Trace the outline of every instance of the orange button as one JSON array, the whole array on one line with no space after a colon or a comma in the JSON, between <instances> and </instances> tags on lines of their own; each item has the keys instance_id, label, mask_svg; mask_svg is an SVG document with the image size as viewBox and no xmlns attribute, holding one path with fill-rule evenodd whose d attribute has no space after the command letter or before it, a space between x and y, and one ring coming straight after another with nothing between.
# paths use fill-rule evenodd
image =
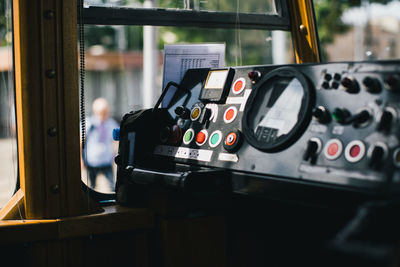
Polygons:
<instances>
[{"instance_id":1,"label":"orange button","mask_svg":"<svg viewBox=\"0 0 400 267\"><path fill-rule=\"evenodd\" d=\"M233 145L236 141L237 137L236 133L233 132L229 134L228 135L225 140L225 143L229 146Z\"/></svg>"}]
</instances>

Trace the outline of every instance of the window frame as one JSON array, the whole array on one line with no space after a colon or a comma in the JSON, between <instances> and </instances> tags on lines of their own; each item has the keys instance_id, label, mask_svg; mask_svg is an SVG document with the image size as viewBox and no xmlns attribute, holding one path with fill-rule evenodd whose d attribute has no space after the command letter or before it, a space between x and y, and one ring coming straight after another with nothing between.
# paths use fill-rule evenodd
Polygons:
<instances>
[{"instance_id":1,"label":"window frame","mask_svg":"<svg viewBox=\"0 0 400 267\"><path fill-rule=\"evenodd\" d=\"M277 0L275 2L276 10L276 14L242 13L211 11L201 11L181 9L142 8L114 7L97 7L95 6L85 7L83 14L85 24L110 25L137 25L160 26L183 26L204 27L237 28L239 20L241 29L261 29L290 31L290 19L286 2Z\"/></svg>"}]
</instances>

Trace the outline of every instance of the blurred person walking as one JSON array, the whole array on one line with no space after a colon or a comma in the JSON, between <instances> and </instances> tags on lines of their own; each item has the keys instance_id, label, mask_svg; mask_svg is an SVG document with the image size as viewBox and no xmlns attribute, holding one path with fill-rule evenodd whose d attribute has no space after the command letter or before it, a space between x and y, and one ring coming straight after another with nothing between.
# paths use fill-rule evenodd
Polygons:
<instances>
[{"instance_id":1,"label":"blurred person walking","mask_svg":"<svg viewBox=\"0 0 400 267\"><path fill-rule=\"evenodd\" d=\"M113 170L112 166L116 152L116 144L113 140L112 132L114 128L119 127L118 123L113 119L109 117L109 105L105 98L98 98L93 101L92 107L93 115L87 119L87 128L85 146L83 152L82 151L84 165L87 169L91 187L94 188L96 184L97 175L101 173L105 175L109 184L109 189L111 192L115 191L114 186L115 188Z\"/></svg>"}]
</instances>

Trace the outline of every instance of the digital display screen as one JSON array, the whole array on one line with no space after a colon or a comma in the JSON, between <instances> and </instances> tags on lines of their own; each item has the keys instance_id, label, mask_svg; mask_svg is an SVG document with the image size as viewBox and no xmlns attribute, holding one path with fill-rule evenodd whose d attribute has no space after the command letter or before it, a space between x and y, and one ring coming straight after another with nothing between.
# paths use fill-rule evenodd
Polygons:
<instances>
[{"instance_id":1,"label":"digital display screen","mask_svg":"<svg viewBox=\"0 0 400 267\"><path fill-rule=\"evenodd\" d=\"M213 70L208 73L208 76L205 83L204 89L217 89L222 90L224 87L229 71L228 69L224 70Z\"/></svg>"}]
</instances>

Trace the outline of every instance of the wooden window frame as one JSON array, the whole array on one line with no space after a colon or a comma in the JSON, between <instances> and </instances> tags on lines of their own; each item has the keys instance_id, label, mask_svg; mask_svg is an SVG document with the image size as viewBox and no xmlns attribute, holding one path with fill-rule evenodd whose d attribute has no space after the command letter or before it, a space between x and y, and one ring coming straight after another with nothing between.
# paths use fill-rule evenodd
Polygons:
<instances>
[{"instance_id":1,"label":"wooden window frame","mask_svg":"<svg viewBox=\"0 0 400 267\"><path fill-rule=\"evenodd\" d=\"M75 216L88 213L90 203L82 192L81 185L79 131L79 105L77 31L77 0L64 1L60 0L13 0L13 9L16 103L19 168L21 190L0 213L0 219L11 218L17 206L23 202L26 219L50 219ZM281 1L276 0L278 15L258 15L240 14L241 28L278 29L292 32L297 62L319 62L319 49L311 0ZM85 8L84 17L85 23L98 24L112 24L137 25L142 18L141 24L160 25L179 25L193 15L191 11L173 11L146 9ZM201 27L213 26L207 21L214 17L214 22L229 28L236 27L232 14L221 12L199 12L200 19L191 23ZM164 14L156 20L146 20L147 15ZM128 14L136 13L135 19L128 19ZM119 14L124 21L118 21ZM250 16L255 16L253 22Z\"/></svg>"}]
</instances>

